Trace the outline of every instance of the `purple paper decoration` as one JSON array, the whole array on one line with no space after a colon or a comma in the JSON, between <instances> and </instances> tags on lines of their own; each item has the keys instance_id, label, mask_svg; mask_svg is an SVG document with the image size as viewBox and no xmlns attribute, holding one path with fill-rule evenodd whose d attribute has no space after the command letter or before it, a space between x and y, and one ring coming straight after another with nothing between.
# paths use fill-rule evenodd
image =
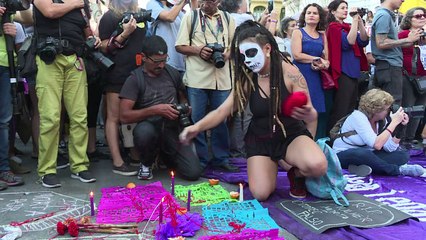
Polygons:
<instances>
[{"instance_id":1,"label":"purple paper decoration","mask_svg":"<svg viewBox=\"0 0 426 240\"><path fill-rule=\"evenodd\" d=\"M164 196L170 194L167 190L163 188L161 182L156 182L142 186L136 186L135 188L129 189L122 187L112 187L101 189L102 195L100 200L96 222L99 223L109 223L113 224L133 222L141 222L150 219L153 221L157 220L159 216L159 207L157 207ZM164 213L164 218L168 217L166 211ZM179 205L177 203L173 198L173 204Z\"/></svg>"},{"instance_id":2,"label":"purple paper decoration","mask_svg":"<svg viewBox=\"0 0 426 240\"><path fill-rule=\"evenodd\" d=\"M282 240L284 240L285 239L278 236L279 232L279 229L265 230L243 229L241 233L233 233L225 234L210 236L204 236L197 239L200 240L230 240L228 239L237 240L258 239Z\"/></svg>"}]
</instances>

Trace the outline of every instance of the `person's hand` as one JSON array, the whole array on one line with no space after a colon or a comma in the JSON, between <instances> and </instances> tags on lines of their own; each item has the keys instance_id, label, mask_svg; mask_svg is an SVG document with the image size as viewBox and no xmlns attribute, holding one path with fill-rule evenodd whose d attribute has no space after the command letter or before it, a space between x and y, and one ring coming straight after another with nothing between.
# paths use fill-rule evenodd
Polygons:
<instances>
[{"instance_id":1,"label":"person's hand","mask_svg":"<svg viewBox=\"0 0 426 240\"><path fill-rule=\"evenodd\" d=\"M265 26L268 18L269 18L270 15L269 14L268 9L265 9L262 14L260 19L259 22L261 25Z\"/></svg>"},{"instance_id":2,"label":"person's hand","mask_svg":"<svg viewBox=\"0 0 426 240\"><path fill-rule=\"evenodd\" d=\"M10 36L15 37L17 33L17 29L14 23L4 23L3 26L3 30L4 34L6 34Z\"/></svg>"},{"instance_id":3,"label":"person's hand","mask_svg":"<svg viewBox=\"0 0 426 240\"><path fill-rule=\"evenodd\" d=\"M137 27L137 23L135 19L131 15L129 22L125 23L122 24L123 32L122 34L126 35L123 37L127 37L127 38L134 32Z\"/></svg>"},{"instance_id":4,"label":"person's hand","mask_svg":"<svg viewBox=\"0 0 426 240\"><path fill-rule=\"evenodd\" d=\"M213 50L210 48L205 46L201 48L200 51L199 55L203 60L208 61L211 57L212 53L213 55Z\"/></svg>"},{"instance_id":5,"label":"person's hand","mask_svg":"<svg viewBox=\"0 0 426 240\"><path fill-rule=\"evenodd\" d=\"M313 70L317 70L328 69L329 67L329 61L321 58L318 58L316 59L312 62L311 67Z\"/></svg>"},{"instance_id":6,"label":"person's hand","mask_svg":"<svg viewBox=\"0 0 426 240\"><path fill-rule=\"evenodd\" d=\"M79 8L83 8L85 4L84 1L85 0L66 0L67 3L72 5L73 7L78 9Z\"/></svg>"},{"instance_id":7,"label":"person's hand","mask_svg":"<svg viewBox=\"0 0 426 240\"><path fill-rule=\"evenodd\" d=\"M390 112L390 116L392 120L392 122L394 122L398 124L399 124L403 121L404 117L404 111L402 107L401 107L394 113Z\"/></svg>"},{"instance_id":8,"label":"person's hand","mask_svg":"<svg viewBox=\"0 0 426 240\"><path fill-rule=\"evenodd\" d=\"M411 31L410 31L407 38L408 39L413 43L417 41L422 37L423 37L423 29L416 29Z\"/></svg>"},{"instance_id":9,"label":"person's hand","mask_svg":"<svg viewBox=\"0 0 426 240\"><path fill-rule=\"evenodd\" d=\"M175 109L174 105L172 104L159 104L155 106L155 111L157 116L158 115L167 118L165 119L175 120L177 119L179 115L179 111Z\"/></svg>"},{"instance_id":10,"label":"person's hand","mask_svg":"<svg viewBox=\"0 0 426 240\"><path fill-rule=\"evenodd\" d=\"M101 46L102 42L100 38L96 36L89 36L88 39L90 38L94 38L95 40L95 44L94 42L95 48L99 48Z\"/></svg>"},{"instance_id":11,"label":"person's hand","mask_svg":"<svg viewBox=\"0 0 426 240\"><path fill-rule=\"evenodd\" d=\"M4 16L2 15L6 12L6 8L4 7L0 7L0 16Z\"/></svg>"},{"instance_id":12,"label":"person's hand","mask_svg":"<svg viewBox=\"0 0 426 240\"><path fill-rule=\"evenodd\" d=\"M309 122L310 122L316 118L316 115L314 110L312 106L306 105L305 105L301 107L297 107L293 108L293 110L291 114L291 117L295 119L304 121Z\"/></svg>"},{"instance_id":13,"label":"person's hand","mask_svg":"<svg viewBox=\"0 0 426 240\"><path fill-rule=\"evenodd\" d=\"M185 128L184 129L180 134L179 137L181 143L187 145L189 145L190 141L198 135L199 133L198 127L196 125L192 125Z\"/></svg>"}]
</instances>

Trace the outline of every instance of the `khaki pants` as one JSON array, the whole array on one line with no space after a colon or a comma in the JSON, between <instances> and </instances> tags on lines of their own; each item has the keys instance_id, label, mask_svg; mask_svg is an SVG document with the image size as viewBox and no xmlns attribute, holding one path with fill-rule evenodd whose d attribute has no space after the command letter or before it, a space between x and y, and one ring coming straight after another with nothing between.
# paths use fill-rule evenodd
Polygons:
<instances>
[{"instance_id":1,"label":"khaki pants","mask_svg":"<svg viewBox=\"0 0 426 240\"><path fill-rule=\"evenodd\" d=\"M56 174L56 167L58 150L61 108L62 98L70 120L70 132L68 148L72 173L77 173L88 169L89 161L86 154L88 138L87 121L87 104L88 98L86 72L84 69L82 61L79 61L76 55L65 56L61 54L56 56L55 60L52 64L48 65L37 56L36 59L38 70L36 81L36 91L38 99L38 107L40 114L40 132L39 141L38 172L39 176L43 176L47 174Z\"/></svg>"}]
</instances>

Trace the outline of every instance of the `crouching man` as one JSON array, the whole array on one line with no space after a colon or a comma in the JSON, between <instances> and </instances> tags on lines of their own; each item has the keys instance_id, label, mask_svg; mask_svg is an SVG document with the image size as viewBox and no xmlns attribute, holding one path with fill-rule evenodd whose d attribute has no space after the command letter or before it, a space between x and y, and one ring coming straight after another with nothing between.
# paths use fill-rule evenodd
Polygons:
<instances>
[{"instance_id":1,"label":"crouching man","mask_svg":"<svg viewBox=\"0 0 426 240\"><path fill-rule=\"evenodd\" d=\"M138 123L133 131L134 141L135 146L140 153L141 163L137 179L148 180L153 178L152 169L151 167L158 155L171 168L176 170L182 177L188 180L197 180L201 173L201 169L199 159L191 145L186 146L181 144L178 137L181 129L190 123L190 108L186 103L184 86L182 82L181 76L177 70L166 64L168 58L166 42L160 36L153 36L146 39L142 44L142 66L133 71L126 81L120 93L120 121L123 123Z\"/></svg>"}]
</instances>

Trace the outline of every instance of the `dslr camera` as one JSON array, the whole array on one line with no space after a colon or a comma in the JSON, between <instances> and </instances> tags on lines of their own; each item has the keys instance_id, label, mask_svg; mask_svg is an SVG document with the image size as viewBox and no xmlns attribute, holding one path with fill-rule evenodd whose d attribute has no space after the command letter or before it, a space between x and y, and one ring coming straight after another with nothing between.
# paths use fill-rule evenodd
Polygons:
<instances>
[{"instance_id":1,"label":"dslr camera","mask_svg":"<svg viewBox=\"0 0 426 240\"><path fill-rule=\"evenodd\" d=\"M223 53L225 49L221 44L217 43L212 43L214 44L208 44L205 46L213 50L213 52L211 56L211 60L212 60L216 68L223 68L225 64L225 62L224 58L222 54Z\"/></svg>"},{"instance_id":2,"label":"dslr camera","mask_svg":"<svg viewBox=\"0 0 426 240\"><path fill-rule=\"evenodd\" d=\"M361 18L368 13L368 9L366 8L357 8L357 11L355 12L351 12L348 14L352 17L354 17L357 13Z\"/></svg>"},{"instance_id":3,"label":"dslr camera","mask_svg":"<svg viewBox=\"0 0 426 240\"><path fill-rule=\"evenodd\" d=\"M61 47L60 40L56 39L52 37L47 37L45 40L40 42L37 47L38 50L38 54L41 60L42 60L47 64L52 64L55 59L57 54Z\"/></svg>"},{"instance_id":4,"label":"dslr camera","mask_svg":"<svg viewBox=\"0 0 426 240\"><path fill-rule=\"evenodd\" d=\"M190 125L191 125L190 116L190 108L188 104L186 103L182 104L174 104L174 108L179 112L179 122L182 127L186 127Z\"/></svg>"},{"instance_id":5,"label":"dslr camera","mask_svg":"<svg viewBox=\"0 0 426 240\"><path fill-rule=\"evenodd\" d=\"M403 109L406 114L411 118L423 118L425 109L425 106L423 105L414 105L416 106L404 107ZM391 106L391 110L394 114L400 107L400 106L396 104L394 104Z\"/></svg>"},{"instance_id":6,"label":"dslr camera","mask_svg":"<svg viewBox=\"0 0 426 240\"><path fill-rule=\"evenodd\" d=\"M128 23L130 20L132 16L136 21L138 23L143 22L152 21L152 16L151 18L152 10L146 10L141 8L136 12L126 12L123 14L122 23Z\"/></svg>"},{"instance_id":7,"label":"dslr camera","mask_svg":"<svg viewBox=\"0 0 426 240\"><path fill-rule=\"evenodd\" d=\"M32 1L30 0L0 0L0 5L1 7L5 7L8 12L13 12L25 10L29 8Z\"/></svg>"},{"instance_id":8,"label":"dslr camera","mask_svg":"<svg viewBox=\"0 0 426 240\"><path fill-rule=\"evenodd\" d=\"M89 38L85 43L84 47L85 53L86 56L91 59L97 64L105 70L109 69L115 65L116 64L103 54L97 49L95 47L96 38Z\"/></svg>"}]
</instances>

